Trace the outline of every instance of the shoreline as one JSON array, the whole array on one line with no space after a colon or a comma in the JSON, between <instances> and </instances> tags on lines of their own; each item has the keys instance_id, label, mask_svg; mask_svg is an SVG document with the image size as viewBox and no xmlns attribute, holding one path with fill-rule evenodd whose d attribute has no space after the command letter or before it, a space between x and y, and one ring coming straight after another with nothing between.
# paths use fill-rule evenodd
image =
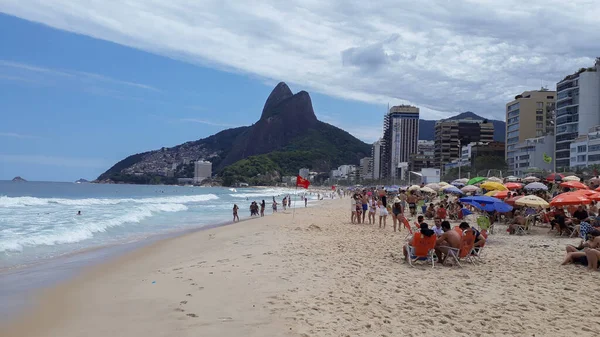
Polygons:
<instances>
[{"instance_id":1,"label":"shoreline","mask_svg":"<svg viewBox=\"0 0 600 337\"><path fill-rule=\"evenodd\" d=\"M349 224L348 198L319 203L317 207L299 208L293 218L290 212L244 222L241 226L223 226L160 241L88 269L73 279L39 293L37 307L5 327L0 327L7 337L18 336L192 336L420 336L425 335L470 336L474 335L491 336L561 336L565 335L594 336L600 324L600 317L581 315L581 310L600 299L597 273L590 273L578 266L561 266L565 245L575 243L576 239L558 238L548 234L548 228L533 227L530 235L520 236L508 235L501 224L486 244L484 262L476 265L462 264L464 268L420 265L413 268L402 262L401 248L407 231L393 233L390 220L386 229L370 224Z\"/></svg>"}]
</instances>

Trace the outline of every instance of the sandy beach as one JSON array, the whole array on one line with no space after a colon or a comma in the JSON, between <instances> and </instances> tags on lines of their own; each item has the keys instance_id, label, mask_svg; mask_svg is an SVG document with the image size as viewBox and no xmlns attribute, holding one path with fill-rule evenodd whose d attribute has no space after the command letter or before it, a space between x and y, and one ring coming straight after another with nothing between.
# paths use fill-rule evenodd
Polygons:
<instances>
[{"instance_id":1,"label":"sandy beach","mask_svg":"<svg viewBox=\"0 0 600 337\"><path fill-rule=\"evenodd\" d=\"M590 273L580 266L560 266L566 244L578 244L578 239L559 238L548 234L548 228L534 228L529 236L509 236L502 225L488 240L483 264L450 267L408 266L401 259L406 230L393 234L390 220L385 231L371 225L353 225L349 223L349 203L347 199L326 201L315 207L297 209L293 218L291 211L227 226L201 231L156 243L83 272L79 277L39 294L39 304L15 323L1 328L2 336L272 336L562 336L566 335L593 336L600 330L600 318L595 311L600 299L600 273Z\"/></svg>"}]
</instances>

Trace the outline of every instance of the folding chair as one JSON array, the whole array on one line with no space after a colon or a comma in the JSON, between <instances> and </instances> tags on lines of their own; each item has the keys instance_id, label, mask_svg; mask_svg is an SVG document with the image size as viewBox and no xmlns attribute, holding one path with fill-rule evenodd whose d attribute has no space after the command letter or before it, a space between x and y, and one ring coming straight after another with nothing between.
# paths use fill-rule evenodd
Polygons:
<instances>
[{"instance_id":1,"label":"folding chair","mask_svg":"<svg viewBox=\"0 0 600 337\"><path fill-rule=\"evenodd\" d=\"M478 247L474 247L471 255L477 258L478 261L481 262L483 261L483 253L485 245L487 242L488 235L487 230L481 230L480 233L480 235L484 237L486 239L486 243L485 241L484 244Z\"/></svg>"},{"instance_id":2,"label":"folding chair","mask_svg":"<svg viewBox=\"0 0 600 337\"><path fill-rule=\"evenodd\" d=\"M434 251L435 246L437 238L434 234L430 237L423 236L420 232L414 233L414 235L411 243L406 243L406 249L408 253L407 262L413 267L416 262L419 261L431 262L432 266L434 269L436 259Z\"/></svg>"},{"instance_id":3,"label":"folding chair","mask_svg":"<svg viewBox=\"0 0 600 337\"><path fill-rule=\"evenodd\" d=\"M408 221L405 216L402 221L404 226L408 231L408 233L405 237L406 240L409 236L410 236L414 234L414 233L411 226L410 225L409 221Z\"/></svg>"},{"instance_id":4,"label":"folding chair","mask_svg":"<svg viewBox=\"0 0 600 337\"><path fill-rule=\"evenodd\" d=\"M534 215L530 215L526 217L525 226L519 225L516 226L515 234L519 235L523 235L528 233L532 223Z\"/></svg>"},{"instance_id":5,"label":"folding chair","mask_svg":"<svg viewBox=\"0 0 600 337\"><path fill-rule=\"evenodd\" d=\"M462 267L460 260L465 260L473 264L475 263L471 255L473 251L474 246L475 236L473 230L464 230L462 237L461 235L461 240L459 248L453 248L449 247L448 255L454 258L460 267Z\"/></svg>"}]
</instances>

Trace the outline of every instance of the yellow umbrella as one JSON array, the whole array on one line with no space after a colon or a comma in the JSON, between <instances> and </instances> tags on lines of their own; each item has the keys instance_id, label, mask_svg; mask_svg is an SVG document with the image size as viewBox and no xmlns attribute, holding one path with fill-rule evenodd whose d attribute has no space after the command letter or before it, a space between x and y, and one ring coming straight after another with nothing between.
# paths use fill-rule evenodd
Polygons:
<instances>
[{"instance_id":1,"label":"yellow umbrella","mask_svg":"<svg viewBox=\"0 0 600 337\"><path fill-rule=\"evenodd\" d=\"M408 190L408 191L412 191L419 190L420 188L420 186L418 185L413 185L409 187Z\"/></svg>"},{"instance_id":2,"label":"yellow umbrella","mask_svg":"<svg viewBox=\"0 0 600 337\"><path fill-rule=\"evenodd\" d=\"M549 207L549 203L547 202L543 199L534 195L527 195L516 200L515 203L517 205L533 207L540 207L544 208Z\"/></svg>"},{"instance_id":3,"label":"yellow umbrella","mask_svg":"<svg viewBox=\"0 0 600 337\"><path fill-rule=\"evenodd\" d=\"M443 187L449 185L447 182L443 182L443 181L439 183L438 184Z\"/></svg>"},{"instance_id":4,"label":"yellow umbrella","mask_svg":"<svg viewBox=\"0 0 600 337\"><path fill-rule=\"evenodd\" d=\"M485 192L485 196L490 196L492 197L500 191L495 190L491 190L493 191L490 191L486 193Z\"/></svg>"},{"instance_id":5,"label":"yellow umbrella","mask_svg":"<svg viewBox=\"0 0 600 337\"><path fill-rule=\"evenodd\" d=\"M488 181L481 184L480 187L489 191L494 190L500 191L504 191L508 190L503 184L496 182L492 182Z\"/></svg>"},{"instance_id":6,"label":"yellow umbrella","mask_svg":"<svg viewBox=\"0 0 600 337\"><path fill-rule=\"evenodd\" d=\"M421 192L428 193L435 193L433 194L437 193L436 191L429 187L425 186L420 189Z\"/></svg>"}]
</instances>

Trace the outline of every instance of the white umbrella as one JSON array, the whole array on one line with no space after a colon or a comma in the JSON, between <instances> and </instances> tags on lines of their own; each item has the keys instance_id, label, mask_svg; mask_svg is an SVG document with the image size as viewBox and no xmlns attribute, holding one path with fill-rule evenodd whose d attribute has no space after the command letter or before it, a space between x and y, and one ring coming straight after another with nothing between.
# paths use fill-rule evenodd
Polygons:
<instances>
[{"instance_id":1,"label":"white umbrella","mask_svg":"<svg viewBox=\"0 0 600 337\"><path fill-rule=\"evenodd\" d=\"M518 180L518 177L514 176L509 176L505 178L507 182L508 181L513 182Z\"/></svg>"},{"instance_id":2,"label":"white umbrella","mask_svg":"<svg viewBox=\"0 0 600 337\"><path fill-rule=\"evenodd\" d=\"M528 177L522 179L522 181L527 183L532 182L538 182L540 179L536 177L532 176L528 176Z\"/></svg>"},{"instance_id":3,"label":"white umbrella","mask_svg":"<svg viewBox=\"0 0 600 337\"><path fill-rule=\"evenodd\" d=\"M501 183L503 182L503 180L499 178L495 177L489 177L488 179L487 177L487 181L489 181Z\"/></svg>"},{"instance_id":4,"label":"white umbrella","mask_svg":"<svg viewBox=\"0 0 600 337\"><path fill-rule=\"evenodd\" d=\"M532 182L534 183L530 183L525 186L524 189L529 190L542 190L547 191L548 189L548 187L542 183L538 182Z\"/></svg>"},{"instance_id":5,"label":"white umbrella","mask_svg":"<svg viewBox=\"0 0 600 337\"><path fill-rule=\"evenodd\" d=\"M462 188L461 187L461 191L465 192L466 193L475 192L479 190L480 190L480 188L476 186L472 185L468 185Z\"/></svg>"},{"instance_id":6,"label":"white umbrella","mask_svg":"<svg viewBox=\"0 0 600 337\"><path fill-rule=\"evenodd\" d=\"M433 193L433 194L437 193L436 191L429 187L425 186L425 187L420 188L420 191L426 193Z\"/></svg>"},{"instance_id":7,"label":"white umbrella","mask_svg":"<svg viewBox=\"0 0 600 337\"><path fill-rule=\"evenodd\" d=\"M590 182L595 183L599 181L600 181L600 176L595 176L597 177L592 177L590 180Z\"/></svg>"},{"instance_id":8,"label":"white umbrella","mask_svg":"<svg viewBox=\"0 0 600 337\"><path fill-rule=\"evenodd\" d=\"M561 179L564 181L580 181L580 178L575 176L568 176Z\"/></svg>"},{"instance_id":9,"label":"white umbrella","mask_svg":"<svg viewBox=\"0 0 600 337\"><path fill-rule=\"evenodd\" d=\"M441 181L443 182L438 183L439 185L443 187L449 185L447 182Z\"/></svg>"},{"instance_id":10,"label":"white umbrella","mask_svg":"<svg viewBox=\"0 0 600 337\"><path fill-rule=\"evenodd\" d=\"M529 195L520 198L515 201L516 206L517 205L533 207L542 207L544 208L549 207L549 204L543 199L534 195Z\"/></svg>"},{"instance_id":11,"label":"white umbrella","mask_svg":"<svg viewBox=\"0 0 600 337\"><path fill-rule=\"evenodd\" d=\"M435 183L430 183L425 186L426 187L427 187L435 191L437 191L442 187L439 184Z\"/></svg>"},{"instance_id":12,"label":"white umbrella","mask_svg":"<svg viewBox=\"0 0 600 337\"><path fill-rule=\"evenodd\" d=\"M418 185L413 185L409 187L408 190L408 191L419 190L420 190L421 187Z\"/></svg>"}]
</instances>

